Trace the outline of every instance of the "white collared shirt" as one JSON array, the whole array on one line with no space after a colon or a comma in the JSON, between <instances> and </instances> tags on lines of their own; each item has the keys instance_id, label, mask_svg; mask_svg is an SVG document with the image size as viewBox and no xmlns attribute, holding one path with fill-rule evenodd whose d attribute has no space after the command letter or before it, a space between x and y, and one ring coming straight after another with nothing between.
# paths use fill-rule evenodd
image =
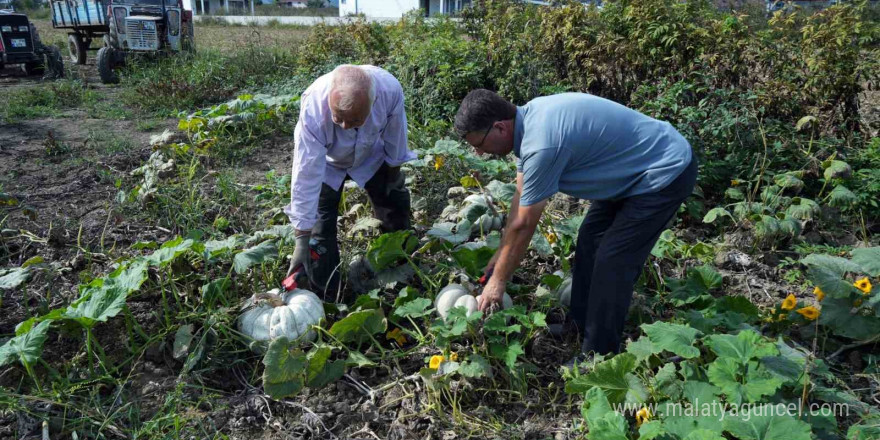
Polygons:
<instances>
[{"instance_id":1,"label":"white collared shirt","mask_svg":"<svg viewBox=\"0 0 880 440\"><path fill-rule=\"evenodd\" d=\"M402 87L396 78L385 70L374 66L364 65L359 67L365 70L373 79L375 98L371 112L364 124L357 129L344 130L333 122L328 99L331 85L332 73L325 74L312 83L301 96L300 116L295 129L294 138L295 147L292 170L291 189L291 203L283 209L297 230L310 230L317 221L317 207L323 182L338 191L348 174L362 189L384 162L393 168L418 157L407 147L407 124Z\"/></svg>"}]
</instances>

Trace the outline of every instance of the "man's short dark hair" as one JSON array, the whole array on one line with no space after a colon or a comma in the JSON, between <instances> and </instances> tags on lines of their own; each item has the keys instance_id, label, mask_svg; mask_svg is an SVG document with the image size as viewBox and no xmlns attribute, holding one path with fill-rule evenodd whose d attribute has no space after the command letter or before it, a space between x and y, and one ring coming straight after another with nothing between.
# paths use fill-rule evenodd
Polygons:
<instances>
[{"instance_id":1,"label":"man's short dark hair","mask_svg":"<svg viewBox=\"0 0 880 440\"><path fill-rule=\"evenodd\" d=\"M484 89L475 89L464 98L455 117L454 127L459 136L464 137L467 133L484 131L490 128L494 122L515 119L517 109L516 106L492 91Z\"/></svg>"}]
</instances>

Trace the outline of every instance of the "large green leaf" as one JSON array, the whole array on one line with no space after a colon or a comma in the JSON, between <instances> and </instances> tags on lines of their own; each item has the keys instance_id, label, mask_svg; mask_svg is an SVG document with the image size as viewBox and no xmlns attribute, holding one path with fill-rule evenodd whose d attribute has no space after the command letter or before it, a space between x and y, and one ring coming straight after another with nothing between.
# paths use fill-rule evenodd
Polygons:
<instances>
[{"instance_id":1,"label":"large green leaf","mask_svg":"<svg viewBox=\"0 0 880 440\"><path fill-rule=\"evenodd\" d=\"M417 318L430 314L433 309L430 309L431 304L431 300L426 298L417 298L408 302L407 302L394 310L393 314L396 316L403 317Z\"/></svg>"},{"instance_id":2,"label":"large green leaf","mask_svg":"<svg viewBox=\"0 0 880 440\"><path fill-rule=\"evenodd\" d=\"M20 267L6 270L0 270L0 289L9 290L17 288L28 280L31 272L31 269L27 267Z\"/></svg>"},{"instance_id":3,"label":"large green leaf","mask_svg":"<svg viewBox=\"0 0 880 440\"><path fill-rule=\"evenodd\" d=\"M834 272L839 278L843 278L846 272L858 273L862 270L859 265L844 258L836 256L821 254L811 254L801 260L802 263L812 267L821 267L826 268Z\"/></svg>"},{"instance_id":4,"label":"large green leaf","mask_svg":"<svg viewBox=\"0 0 880 440\"><path fill-rule=\"evenodd\" d=\"M9 364L17 360L24 365L33 365L40 358L44 343L47 337L47 332L52 322L51 320L46 320L41 322L31 329L26 333L14 337L0 347L0 367Z\"/></svg>"},{"instance_id":5,"label":"large green leaf","mask_svg":"<svg viewBox=\"0 0 880 440\"><path fill-rule=\"evenodd\" d=\"M669 351L684 358L689 359L699 356L700 350L693 346L699 331L687 325L676 324L659 321L652 324L642 324L641 327L656 349Z\"/></svg>"},{"instance_id":6,"label":"large green leaf","mask_svg":"<svg viewBox=\"0 0 880 440\"><path fill-rule=\"evenodd\" d=\"M320 388L332 382L334 382L343 376L345 369L345 360L341 359L333 362L328 362L329 358L332 353L332 347L325 345L317 345L306 354L308 365L306 371L306 383L309 388Z\"/></svg>"},{"instance_id":7,"label":"large green leaf","mask_svg":"<svg viewBox=\"0 0 880 440\"><path fill-rule=\"evenodd\" d=\"M834 269L823 266L813 265L808 267L807 275L808 279L816 285L825 293L827 298L842 299L849 299L852 293L856 291L855 287L851 284L843 280Z\"/></svg>"},{"instance_id":8,"label":"large green leaf","mask_svg":"<svg viewBox=\"0 0 880 440\"><path fill-rule=\"evenodd\" d=\"M773 356L779 353L772 343L753 330L740 331L737 335L725 334L716 334L708 336L705 340L708 346L721 358L727 358L732 359L743 365L753 359L768 356Z\"/></svg>"},{"instance_id":9,"label":"large green leaf","mask_svg":"<svg viewBox=\"0 0 880 440\"><path fill-rule=\"evenodd\" d=\"M688 434L683 440L725 440L725 438L719 433L706 429L702 428L698 428Z\"/></svg>"},{"instance_id":10,"label":"large green leaf","mask_svg":"<svg viewBox=\"0 0 880 440\"><path fill-rule=\"evenodd\" d=\"M251 266L272 260L278 256L278 248L274 241L268 240L260 243L256 246L246 249L235 255L233 262L233 267L237 274L244 274Z\"/></svg>"},{"instance_id":11,"label":"large green leaf","mask_svg":"<svg viewBox=\"0 0 880 440\"><path fill-rule=\"evenodd\" d=\"M778 414L777 406L770 404L757 407L747 407L753 411L749 413L726 416L723 421L724 430L728 432L738 439L745 440L812 440L810 425L791 416Z\"/></svg>"},{"instance_id":12,"label":"large green leaf","mask_svg":"<svg viewBox=\"0 0 880 440\"><path fill-rule=\"evenodd\" d=\"M866 274L872 277L880 277L880 247L873 247L869 248L859 248L852 250L851 254L853 263L858 265Z\"/></svg>"},{"instance_id":13,"label":"large green leaf","mask_svg":"<svg viewBox=\"0 0 880 440\"><path fill-rule=\"evenodd\" d=\"M244 240L238 235L232 235L223 240L211 240L204 243L204 256L207 261L224 253L233 251L238 248L238 246L242 244Z\"/></svg>"},{"instance_id":14,"label":"large green leaf","mask_svg":"<svg viewBox=\"0 0 880 440\"><path fill-rule=\"evenodd\" d=\"M733 358L718 358L709 366L708 375L711 383L719 387L727 397L728 401L738 405L744 402L757 402L761 397L773 394L783 384L783 380L775 376L759 365L756 361L752 361L745 365L739 363Z\"/></svg>"},{"instance_id":15,"label":"large green leaf","mask_svg":"<svg viewBox=\"0 0 880 440\"><path fill-rule=\"evenodd\" d=\"M470 237L472 223L468 220L464 220L459 225L449 222L435 223L431 229L427 231L427 235L441 239L455 245L465 242Z\"/></svg>"},{"instance_id":16,"label":"large green leaf","mask_svg":"<svg viewBox=\"0 0 880 440\"><path fill-rule=\"evenodd\" d=\"M842 208L855 205L858 201L858 196L846 187L842 185L836 185L829 195L829 204L832 206Z\"/></svg>"},{"instance_id":17,"label":"large green leaf","mask_svg":"<svg viewBox=\"0 0 880 440\"><path fill-rule=\"evenodd\" d=\"M263 379L263 387L267 394L276 399L280 399L296 395L303 388L305 379L304 373L308 362L305 354L298 349L294 349L294 344L286 337L279 337L270 342L268 349L262 361L264 366Z\"/></svg>"},{"instance_id":18,"label":"large green leaf","mask_svg":"<svg viewBox=\"0 0 880 440\"><path fill-rule=\"evenodd\" d=\"M674 439L684 439L695 432L709 431L720 435L722 432L722 427L718 420L722 417L721 410L718 406L714 407L710 406L694 407L688 408L692 411L687 412L680 406L676 404L662 405L657 410L663 415L662 419L664 428Z\"/></svg>"},{"instance_id":19,"label":"large green leaf","mask_svg":"<svg viewBox=\"0 0 880 440\"><path fill-rule=\"evenodd\" d=\"M727 217L733 220L733 217L731 213L725 209L720 207L716 207L707 212L703 219L703 223L709 223L709 224L713 223L720 218Z\"/></svg>"},{"instance_id":20,"label":"large green leaf","mask_svg":"<svg viewBox=\"0 0 880 440\"><path fill-rule=\"evenodd\" d=\"M544 256L548 256L552 255L552 249L551 245L545 236L541 232L539 229L536 229L534 233L530 242L529 248L535 250L539 255Z\"/></svg>"},{"instance_id":21,"label":"large green leaf","mask_svg":"<svg viewBox=\"0 0 880 440\"><path fill-rule=\"evenodd\" d=\"M719 272L710 266L706 265L695 267L690 269L687 274L688 278L700 283L704 287L709 290L722 287L723 283L723 277Z\"/></svg>"},{"instance_id":22,"label":"large green leaf","mask_svg":"<svg viewBox=\"0 0 880 440\"><path fill-rule=\"evenodd\" d=\"M632 341L627 344L626 351L634 355L639 363L640 362L644 361L654 354L661 352L662 350L655 347L649 338L645 336L640 336L636 341Z\"/></svg>"},{"instance_id":23,"label":"large green leaf","mask_svg":"<svg viewBox=\"0 0 880 440\"><path fill-rule=\"evenodd\" d=\"M512 183L503 183L493 179L486 187L486 188L495 200L507 203L511 203L514 194L516 190L516 184Z\"/></svg>"},{"instance_id":24,"label":"large green leaf","mask_svg":"<svg viewBox=\"0 0 880 440\"><path fill-rule=\"evenodd\" d=\"M823 162L825 169L823 174L826 180L830 180L833 178L841 178L845 179L851 176L852 173L852 169L850 165L843 161L837 160L832 160Z\"/></svg>"},{"instance_id":25,"label":"large green leaf","mask_svg":"<svg viewBox=\"0 0 880 440\"><path fill-rule=\"evenodd\" d=\"M75 301L67 308L61 317L74 320L84 327L91 328L99 322L104 322L118 314L125 305L128 291L121 287L110 283L106 283L99 287L91 287L85 290L80 298Z\"/></svg>"},{"instance_id":26,"label":"large green leaf","mask_svg":"<svg viewBox=\"0 0 880 440\"><path fill-rule=\"evenodd\" d=\"M646 401L648 396L647 390L640 380L632 373L636 365L636 358L632 354L622 353L609 360L599 363L589 374L575 378L567 383L565 388L567 393L579 393L588 391L594 388L598 388L604 391L609 400L613 403L642 403Z\"/></svg>"},{"instance_id":27,"label":"large green leaf","mask_svg":"<svg viewBox=\"0 0 880 440\"><path fill-rule=\"evenodd\" d=\"M601 389L597 388L593 388L586 393L584 402L582 412L587 422L588 431L587 440L627 440L627 424L622 414L613 410L608 399Z\"/></svg>"},{"instance_id":28,"label":"large green leaf","mask_svg":"<svg viewBox=\"0 0 880 440\"><path fill-rule=\"evenodd\" d=\"M880 320L873 316L866 316L859 313L852 313L852 307L849 299L845 298L825 298L822 304L822 309L819 318L819 323L829 327L838 335L858 340L866 340L880 334Z\"/></svg>"},{"instance_id":29,"label":"large green leaf","mask_svg":"<svg viewBox=\"0 0 880 440\"><path fill-rule=\"evenodd\" d=\"M467 246L461 246L452 251L452 256L456 263L463 269L473 278L479 278L483 273L485 267L496 251L488 246L473 247Z\"/></svg>"},{"instance_id":30,"label":"large green leaf","mask_svg":"<svg viewBox=\"0 0 880 440\"><path fill-rule=\"evenodd\" d=\"M720 402L720 398L721 390L718 388L708 383L694 380L692 381L687 381L683 386L683 394L686 400L691 403L693 407L698 408L702 405L711 405L715 402Z\"/></svg>"},{"instance_id":31,"label":"large green leaf","mask_svg":"<svg viewBox=\"0 0 880 440\"><path fill-rule=\"evenodd\" d=\"M344 318L334 323L328 332L343 343L351 342L360 343L370 340L370 336L375 334L384 332L387 326L387 322L382 309L370 309L352 312Z\"/></svg>"},{"instance_id":32,"label":"large green leaf","mask_svg":"<svg viewBox=\"0 0 880 440\"><path fill-rule=\"evenodd\" d=\"M804 182L797 177L791 174L786 173L774 176L774 183L778 186L785 189L791 189L796 192L800 191L804 186Z\"/></svg>"},{"instance_id":33,"label":"large green leaf","mask_svg":"<svg viewBox=\"0 0 880 440\"><path fill-rule=\"evenodd\" d=\"M638 429L639 435L639 440L652 440L666 433L666 431L661 421L657 420L652 420L642 424Z\"/></svg>"},{"instance_id":34,"label":"large green leaf","mask_svg":"<svg viewBox=\"0 0 880 440\"><path fill-rule=\"evenodd\" d=\"M164 243L157 251L153 252L150 256L146 257L146 261L151 265L163 267L165 266L174 260L179 256L190 249L196 242L192 239L184 239L180 236L175 239Z\"/></svg>"},{"instance_id":35,"label":"large green leaf","mask_svg":"<svg viewBox=\"0 0 880 440\"><path fill-rule=\"evenodd\" d=\"M401 261L406 259L415 249L419 242L412 235L412 231L408 230L402 230L394 232L383 234L371 243L366 255L368 261L373 270L380 271L388 267L397 265Z\"/></svg>"},{"instance_id":36,"label":"large green leaf","mask_svg":"<svg viewBox=\"0 0 880 440\"><path fill-rule=\"evenodd\" d=\"M801 220L811 220L821 212L821 209L815 201L804 198L796 197L792 199L792 203L786 210L786 214L791 217Z\"/></svg>"}]
</instances>

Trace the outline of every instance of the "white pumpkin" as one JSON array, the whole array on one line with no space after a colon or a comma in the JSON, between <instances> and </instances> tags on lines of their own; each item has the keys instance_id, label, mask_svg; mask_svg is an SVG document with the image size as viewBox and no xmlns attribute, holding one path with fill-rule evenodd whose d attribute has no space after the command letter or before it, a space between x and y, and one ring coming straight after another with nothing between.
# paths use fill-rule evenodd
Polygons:
<instances>
[{"instance_id":1,"label":"white pumpkin","mask_svg":"<svg viewBox=\"0 0 880 440\"><path fill-rule=\"evenodd\" d=\"M459 284L449 284L442 289L435 299L435 307L441 318L445 321L450 310L455 307L465 307L467 316L477 310L477 305L476 300L469 290Z\"/></svg>"},{"instance_id":2,"label":"white pumpkin","mask_svg":"<svg viewBox=\"0 0 880 440\"><path fill-rule=\"evenodd\" d=\"M502 309L508 309L512 307L513 307L512 298L506 293L504 293L502 299ZM481 297L482 297L482 293L481 295L476 296L477 303L478 305Z\"/></svg>"},{"instance_id":3,"label":"white pumpkin","mask_svg":"<svg viewBox=\"0 0 880 440\"><path fill-rule=\"evenodd\" d=\"M558 301L562 304L566 306L570 306L571 300L572 280L571 276L563 279L562 283L560 285L557 289L557 295Z\"/></svg>"},{"instance_id":4,"label":"white pumpkin","mask_svg":"<svg viewBox=\"0 0 880 440\"><path fill-rule=\"evenodd\" d=\"M307 341L313 341L316 335L311 327L318 324L325 317L323 303L313 292L302 289L295 289L280 296L279 289L274 289L268 292L255 295L252 299L257 305L243 313L239 321L239 327L241 332L257 341L268 341L283 336L293 340L301 339Z\"/></svg>"}]
</instances>

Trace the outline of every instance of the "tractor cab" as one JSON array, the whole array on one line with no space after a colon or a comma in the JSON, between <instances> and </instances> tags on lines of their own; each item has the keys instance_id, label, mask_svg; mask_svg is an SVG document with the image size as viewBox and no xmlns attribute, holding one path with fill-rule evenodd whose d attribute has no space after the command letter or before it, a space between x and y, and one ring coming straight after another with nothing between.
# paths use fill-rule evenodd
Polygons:
<instances>
[{"instance_id":1,"label":"tractor cab","mask_svg":"<svg viewBox=\"0 0 880 440\"><path fill-rule=\"evenodd\" d=\"M43 45L35 28L26 15L6 10L0 10L0 70L8 65L23 65L27 74L42 74L48 71L50 77L58 77L63 75L63 67L60 54L57 48Z\"/></svg>"}]
</instances>

